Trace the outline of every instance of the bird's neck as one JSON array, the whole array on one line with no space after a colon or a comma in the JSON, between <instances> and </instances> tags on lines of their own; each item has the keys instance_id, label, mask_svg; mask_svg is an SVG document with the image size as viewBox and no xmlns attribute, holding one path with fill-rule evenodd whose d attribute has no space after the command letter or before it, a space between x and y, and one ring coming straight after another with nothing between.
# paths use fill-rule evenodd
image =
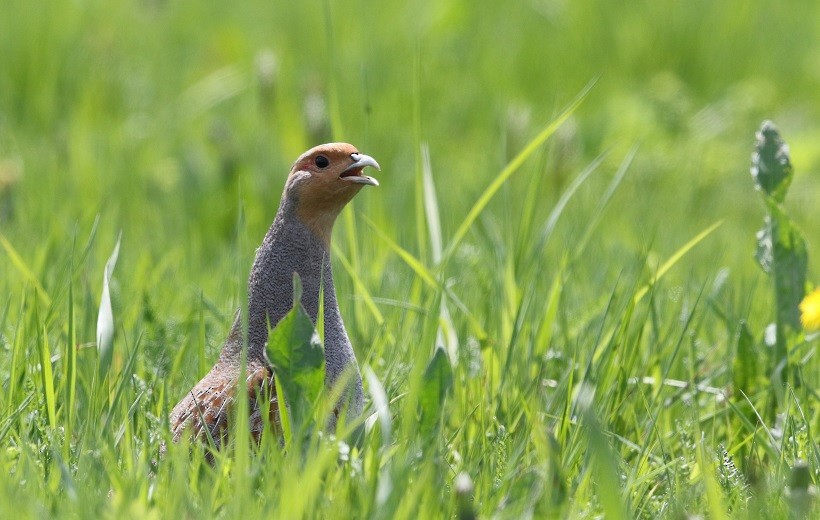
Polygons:
<instances>
[{"instance_id":1,"label":"bird's neck","mask_svg":"<svg viewBox=\"0 0 820 520\"><path fill-rule=\"evenodd\" d=\"M248 332L249 358L263 353L268 335L268 324L273 327L293 308L293 273L299 276L303 289L301 302L308 314L315 323L317 318L319 297L325 263L329 263L329 252L323 241L310 231L298 217L291 202L284 197L278 212L261 245L257 250L248 283ZM325 280L325 291L333 291L333 280Z\"/></svg>"},{"instance_id":2,"label":"bird's neck","mask_svg":"<svg viewBox=\"0 0 820 520\"><path fill-rule=\"evenodd\" d=\"M340 314L335 293L328 243L323 236L317 234L300 219L294 202L284 196L279 210L256 255L249 279L248 292L248 361L264 359L264 352L268 336L268 322L272 328L293 308L293 273L299 274L302 286L301 303L315 325L317 320L321 290L323 294L324 350L326 365L326 382L330 387L345 371L350 371L354 394L350 405L351 411L360 412L362 399L361 380L355 356Z\"/></svg>"}]
</instances>

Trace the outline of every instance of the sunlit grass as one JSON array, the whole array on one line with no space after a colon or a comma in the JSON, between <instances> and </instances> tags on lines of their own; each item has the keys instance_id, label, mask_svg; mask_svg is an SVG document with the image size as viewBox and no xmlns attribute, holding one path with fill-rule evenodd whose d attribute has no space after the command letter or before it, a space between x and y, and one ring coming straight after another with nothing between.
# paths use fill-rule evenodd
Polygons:
<instances>
[{"instance_id":1,"label":"sunlit grass","mask_svg":"<svg viewBox=\"0 0 820 520\"><path fill-rule=\"evenodd\" d=\"M820 472L817 338L800 336L790 347L789 387L773 385L765 329L775 318L772 288L751 257L763 215L748 170L755 129L766 116L776 120L791 146L797 175L785 205L809 242L809 279L817 283L813 222L818 222L816 124L816 42L808 41L820 13L812 1L782 9L760 1L618 6L605 2L448 3L260 2L238 5L143 2L12 2L0 6L0 443L0 517L319 517L436 518L475 513L482 517L675 517L695 513L713 518L784 517L798 506L787 488L797 459L806 460L815 483ZM337 435L291 436L284 450L272 434L257 448L239 441L207 461L203 450L171 443L160 460L170 407L209 369L243 300L253 254L277 208L286 170L308 146L333 139L348 141L380 161L379 188L364 190L340 218L334 233L334 270L342 313L363 371L366 399L363 435L352 425ZM119 255L108 286L113 318L110 366L96 343L106 262L119 242Z\"/></svg>"}]
</instances>

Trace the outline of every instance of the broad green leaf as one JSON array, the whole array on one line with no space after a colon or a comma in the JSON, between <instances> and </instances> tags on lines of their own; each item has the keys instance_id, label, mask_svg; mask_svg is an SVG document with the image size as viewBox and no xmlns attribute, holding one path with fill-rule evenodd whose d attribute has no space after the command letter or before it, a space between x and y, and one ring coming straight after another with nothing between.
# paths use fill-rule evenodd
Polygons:
<instances>
[{"instance_id":1,"label":"broad green leaf","mask_svg":"<svg viewBox=\"0 0 820 520\"><path fill-rule=\"evenodd\" d=\"M301 304L301 287L298 277L294 275L294 307L269 333L267 348L268 357L274 368L275 377L284 393L284 399L289 407L292 427L294 432L300 432L311 420L313 408L324 386L324 354L312 321Z\"/></svg>"},{"instance_id":2,"label":"broad green leaf","mask_svg":"<svg viewBox=\"0 0 820 520\"><path fill-rule=\"evenodd\" d=\"M421 409L421 432L429 432L437 424L445 398L453 383L453 374L450 362L444 349L437 347L423 374L423 386L420 393L419 402Z\"/></svg>"}]
</instances>

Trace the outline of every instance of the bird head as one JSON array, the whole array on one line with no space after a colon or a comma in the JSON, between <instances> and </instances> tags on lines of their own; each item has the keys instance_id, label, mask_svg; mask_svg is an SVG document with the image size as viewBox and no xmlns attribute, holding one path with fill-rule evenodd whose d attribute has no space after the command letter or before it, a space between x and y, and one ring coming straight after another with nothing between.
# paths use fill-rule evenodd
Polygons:
<instances>
[{"instance_id":1,"label":"bird head","mask_svg":"<svg viewBox=\"0 0 820 520\"><path fill-rule=\"evenodd\" d=\"M366 185L378 186L377 180L361 173L368 165L380 171L378 163L372 157L359 153L354 146L344 143L331 143L317 146L302 154L293 165L286 184L284 196L295 204L297 216L315 233L328 242L334 221L343 207Z\"/></svg>"}]
</instances>

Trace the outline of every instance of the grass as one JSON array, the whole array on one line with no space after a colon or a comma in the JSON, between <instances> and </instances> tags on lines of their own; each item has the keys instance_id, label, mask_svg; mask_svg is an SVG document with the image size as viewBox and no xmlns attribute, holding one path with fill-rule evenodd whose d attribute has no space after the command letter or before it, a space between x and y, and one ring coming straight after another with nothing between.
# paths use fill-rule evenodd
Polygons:
<instances>
[{"instance_id":1,"label":"grass","mask_svg":"<svg viewBox=\"0 0 820 520\"><path fill-rule=\"evenodd\" d=\"M817 338L801 336L790 345L788 385L772 384L772 361L764 330L776 318L773 288L753 259L755 236L765 213L748 172L755 130L765 118L775 119L789 144L797 173L785 206L809 241L809 280L818 281L813 225L818 222L817 67L819 7L809 0L776 7L760 0L716 2L518 2L250 2L242 4L159 2L9 2L0 7L0 455L0 517L385 517L637 517L784 518L799 507L787 486L797 460L805 460L814 483L820 475ZM256 451L240 441L208 465L201 451L174 444L160 462L169 409L212 364L242 301L254 250L274 216L289 163L305 149L331 139L350 141L381 163L380 188L364 190L340 218L334 233L334 266L341 309L365 376L367 429L360 439L314 435L281 449L270 435ZM108 286L113 320L110 367L101 373L96 338L106 262L119 242L119 254Z\"/></svg>"}]
</instances>

